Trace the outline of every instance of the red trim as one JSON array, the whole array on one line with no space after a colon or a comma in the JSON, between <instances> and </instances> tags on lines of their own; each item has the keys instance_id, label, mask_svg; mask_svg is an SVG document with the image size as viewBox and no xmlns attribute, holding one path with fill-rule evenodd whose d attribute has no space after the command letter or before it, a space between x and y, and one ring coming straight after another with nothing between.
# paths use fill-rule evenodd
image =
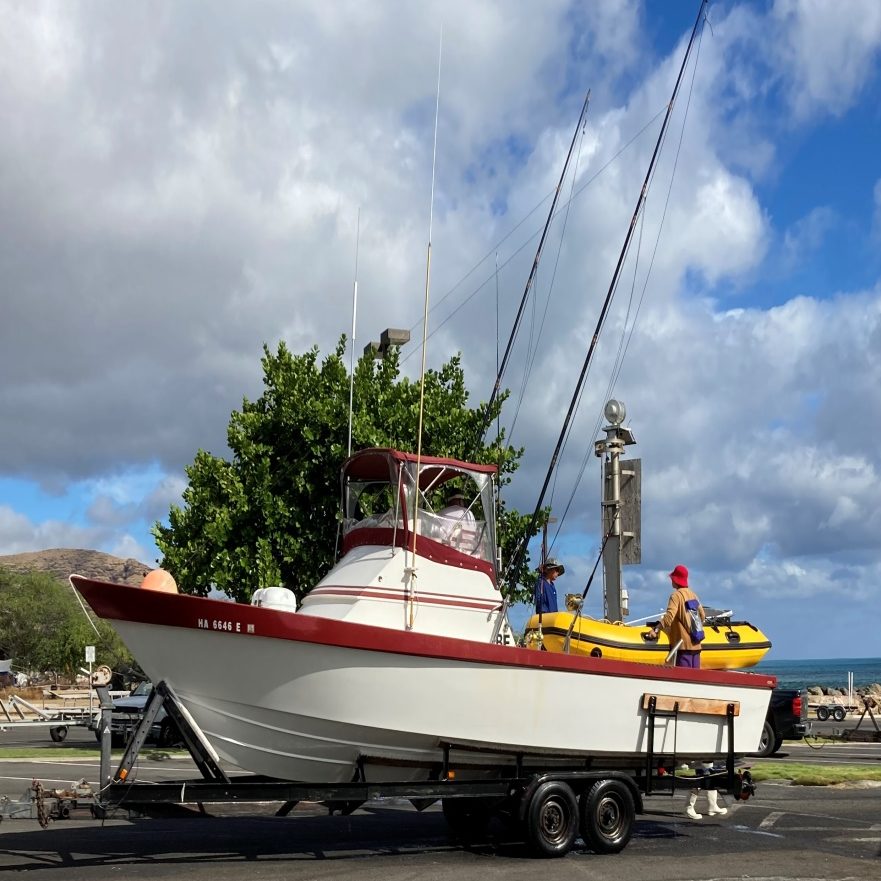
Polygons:
<instances>
[{"instance_id":1,"label":"red trim","mask_svg":"<svg viewBox=\"0 0 881 881\"><path fill-rule=\"evenodd\" d=\"M380 478L387 477L388 471L387 463L389 459L415 463L418 457L414 454L387 448L368 448L352 455L343 465L343 470L349 477L364 478ZM495 474L498 470L497 465L489 465L470 463L450 458L427 456L423 455L418 458L420 465L448 466L488 474Z\"/></svg>"},{"instance_id":2,"label":"red trim","mask_svg":"<svg viewBox=\"0 0 881 881\"><path fill-rule=\"evenodd\" d=\"M766 689L776 686L776 677L762 674L667 667L538 651L350 623L205 598L165 593L93 580L72 574L70 580L100 618L191 629L216 629L235 637L255 636L409 656L425 657L512 667L545 669L669 682L687 681Z\"/></svg>"},{"instance_id":3,"label":"red trim","mask_svg":"<svg viewBox=\"0 0 881 881\"><path fill-rule=\"evenodd\" d=\"M459 551L425 536L417 535L416 550L417 555L441 564L485 573L495 586L495 567L488 561ZM343 539L342 545L343 555L357 547L374 546L381 548L389 548L396 546L409 551L413 547L403 527L396 530L386 527L363 527L350 530Z\"/></svg>"}]
</instances>

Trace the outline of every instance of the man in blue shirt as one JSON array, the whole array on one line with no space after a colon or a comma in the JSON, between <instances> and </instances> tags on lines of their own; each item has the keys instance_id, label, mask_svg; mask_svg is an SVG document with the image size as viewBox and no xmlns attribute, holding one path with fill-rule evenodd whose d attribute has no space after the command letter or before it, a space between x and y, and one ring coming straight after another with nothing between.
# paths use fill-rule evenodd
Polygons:
<instances>
[{"instance_id":1,"label":"man in blue shirt","mask_svg":"<svg viewBox=\"0 0 881 881\"><path fill-rule=\"evenodd\" d=\"M554 583L557 577L565 572L565 568L560 562L553 558L548 558L540 568L540 575L535 588L535 596L536 614L558 612L556 590Z\"/></svg>"}]
</instances>

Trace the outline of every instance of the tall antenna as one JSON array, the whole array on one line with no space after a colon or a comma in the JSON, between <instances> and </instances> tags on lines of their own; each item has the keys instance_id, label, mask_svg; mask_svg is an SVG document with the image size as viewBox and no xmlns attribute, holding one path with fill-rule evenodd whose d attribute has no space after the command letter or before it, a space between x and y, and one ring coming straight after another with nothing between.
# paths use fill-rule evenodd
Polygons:
<instances>
[{"instance_id":1,"label":"tall antenna","mask_svg":"<svg viewBox=\"0 0 881 881\"><path fill-rule=\"evenodd\" d=\"M410 575L409 610L408 628L412 628L415 616L416 542L418 523L419 478L421 466L422 434L424 407L424 388L429 307L431 256L431 246L433 223L433 213L436 173L437 143L442 53L443 31L441 27L439 44L437 85L436 92L436 110L434 132L430 205L425 281L420 391L418 425L417 432L416 481L413 494L412 565L408 570Z\"/></svg>"},{"instance_id":2,"label":"tall antenna","mask_svg":"<svg viewBox=\"0 0 881 881\"><path fill-rule=\"evenodd\" d=\"M360 207L359 205L357 216L355 252L355 259L353 293L352 322L352 328L350 344L350 384L349 407L348 442L348 456L352 455L353 405L354 375L354 359L356 332L357 298L358 290L358 264L360 229Z\"/></svg>"}]
</instances>

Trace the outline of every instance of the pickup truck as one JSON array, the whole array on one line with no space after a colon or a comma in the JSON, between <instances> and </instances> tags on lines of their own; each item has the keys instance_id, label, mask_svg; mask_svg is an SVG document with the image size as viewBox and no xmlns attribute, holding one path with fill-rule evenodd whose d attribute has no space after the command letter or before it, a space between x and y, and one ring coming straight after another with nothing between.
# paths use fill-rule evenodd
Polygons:
<instances>
[{"instance_id":1,"label":"pickup truck","mask_svg":"<svg viewBox=\"0 0 881 881\"><path fill-rule=\"evenodd\" d=\"M807 721L808 702L806 690L775 688L772 694L758 749L753 755L764 758L771 756L778 752L784 739L800 739L810 732L811 723Z\"/></svg>"},{"instance_id":2,"label":"pickup truck","mask_svg":"<svg viewBox=\"0 0 881 881\"><path fill-rule=\"evenodd\" d=\"M124 697L114 699L111 720L111 741L114 746L122 746L127 742L140 722L153 689L152 682L140 682L132 692ZM152 726L149 737L161 746L170 747L180 742L181 738L177 727L172 719L168 718L164 708L160 708ZM96 730L96 738L101 741L101 732Z\"/></svg>"}]
</instances>

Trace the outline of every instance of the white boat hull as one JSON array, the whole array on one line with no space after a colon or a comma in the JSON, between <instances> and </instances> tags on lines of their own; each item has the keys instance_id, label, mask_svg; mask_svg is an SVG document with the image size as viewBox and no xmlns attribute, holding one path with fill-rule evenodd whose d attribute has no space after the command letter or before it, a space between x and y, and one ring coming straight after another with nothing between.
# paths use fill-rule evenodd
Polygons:
<instances>
[{"instance_id":1,"label":"white boat hull","mask_svg":"<svg viewBox=\"0 0 881 881\"><path fill-rule=\"evenodd\" d=\"M730 702L739 708L734 727L734 753L747 754L757 749L774 679L756 674L678 669L563 655L387 629L186 596L155 593L73 577L74 583L101 616L110 619L152 680L168 682L223 759L249 771L289 780L331 782L351 781L361 763L369 779L424 780L443 758L443 744L475 747L484 752L455 751L459 766L487 764L486 752L535 754L555 763L577 754L614 765L639 764L649 749L649 714L643 707L645 694ZM654 753L703 760L724 756L729 746L726 716L687 713L655 719Z\"/></svg>"}]
</instances>

